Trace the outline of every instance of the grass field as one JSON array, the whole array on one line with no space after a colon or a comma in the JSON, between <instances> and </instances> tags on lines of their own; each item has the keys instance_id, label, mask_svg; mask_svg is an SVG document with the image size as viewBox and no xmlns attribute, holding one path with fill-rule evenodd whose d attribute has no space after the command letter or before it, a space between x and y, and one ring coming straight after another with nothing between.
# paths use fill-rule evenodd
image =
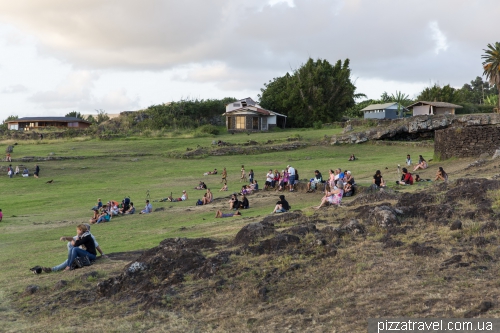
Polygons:
<instances>
[{"instance_id":1,"label":"grass field","mask_svg":"<svg viewBox=\"0 0 500 333\"><path fill-rule=\"evenodd\" d=\"M66 259L65 243L59 241L59 237L75 235L75 225L88 221L91 215L91 208L100 197L105 202L112 199L119 201L129 195L138 209L142 209L148 190L152 201L171 195L180 196L183 189L188 190L189 200L181 203L153 202L153 209L162 207L166 210L147 215L137 215L113 218L110 223L93 226L92 231L106 253L129 251L154 247L162 240L169 237L200 237L231 238L250 218L268 215L272 210L278 194L273 192L268 201L254 206L249 210L239 219L215 219L212 207L198 207L193 204L204 192L193 190L200 180L205 181L214 193L215 198L226 197L229 193L240 189L239 171L243 163L247 171L253 169L257 180L263 186L267 169L283 169L288 164L293 165L299 172L301 180L311 178L317 168L326 178L329 169L339 168L351 170L358 184L368 185L375 170L381 169L386 181L393 183L397 178L396 164L403 164L408 152L415 160L420 153L425 157L432 157L432 148L409 148L405 146L361 145L314 145L326 135L339 134L340 128L327 130L285 131L266 134L251 134L221 135L216 137L130 138L111 141L103 141L81 138L66 141L57 140L18 142L12 155L14 167L17 159L27 156L45 157L50 154L56 157L75 157L67 160L39 162L42 176L38 179L18 177L8 178L6 174L0 175L2 193L0 204L4 216L0 226L0 285L0 323L8 331L39 330L39 326L29 317L20 314L12 307L13 294L22 292L27 285L34 284L45 286L52 285L67 273L62 272L50 275L33 276L28 269L34 265L51 266L58 264ZM307 148L289 151L247 155L209 157L196 159L174 159L165 157L170 152L211 145L212 140L221 140L233 143L243 143L251 139L263 144L269 140L283 142L292 135L300 135L302 141L311 143ZM289 200L294 209L307 209L318 202L320 197L294 194ZM219 192L221 185L220 176L203 176L204 172L217 168L221 172L223 167L227 167L229 192ZM431 168L420 174L425 178L432 178L438 165L431 164ZM354 162L346 161L352 152L359 158ZM443 165L453 171L453 161ZM24 163L33 171L35 162ZM57 330L66 331L63 324ZM1 146L14 143L6 141ZM132 326L125 330L134 331ZM8 163L0 162L5 167Z\"/></svg>"}]
</instances>

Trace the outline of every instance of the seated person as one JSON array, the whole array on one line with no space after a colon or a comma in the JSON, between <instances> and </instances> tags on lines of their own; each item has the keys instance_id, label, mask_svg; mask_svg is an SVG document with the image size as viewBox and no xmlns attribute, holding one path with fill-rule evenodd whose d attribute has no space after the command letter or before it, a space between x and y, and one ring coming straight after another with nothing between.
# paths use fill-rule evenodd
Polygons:
<instances>
[{"instance_id":1,"label":"seated person","mask_svg":"<svg viewBox=\"0 0 500 333\"><path fill-rule=\"evenodd\" d=\"M376 188L374 189L383 188L386 186L386 185L384 180L381 174L381 171L379 170L378 169L373 177L373 179L372 183L374 184L371 186Z\"/></svg>"},{"instance_id":2,"label":"seated person","mask_svg":"<svg viewBox=\"0 0 500 333\"><path fill-rule=\"evenodd\" d=\"M284 194L279 196L280 200L276 203L276 205L272 213L281 213L289 211L291 208L291 207L285 198Z\"/></svg>"},{"instance_id":3,"label":"seated person","mask_svg":"<svg viewBox=\"0 0 500 333\"><path fill-rule=\"evenodd\" d=\"M86 226L82 224L77 226L77 238L71 241L73 248L69 252L67 262L67 266L65 267L65 271L69 271L74 261L77 257L82 257L87 256L91 260L96 260L96 249L94 240L88 231ZM79 247L84 244L85 250Z\"/></svg>"},{"instance_id":4,"label":"seated person","mask_svg":"<svg viewBox=\"0 0 500 333\"><path fill-rule=\"evenodd\" d=\"M109 212L111 216L115 216L119 215L120 212L118 207L115 202L113 205L112 203L111 210L110 208Z\"/></svg>"},{"instance_id":5,"label":"seated person","mask_svg":"<svg viewBox=\"0 0 500 333\"><path fill-rule=\"evenodd\" d=\"M355 181L351 173L351 171L347 171L345 172L345 176L344 178L346 183L349 183L351 185L355 185Z\"/></svg>"},{"instance_id":6,"label":"seated person","mask_svg":"<svg viewBox=\"0 0 500 333\"><path fill-rule=\"evenodd\" d=\"M171 196L168 197L168 201L173 202L185 201L188 200L188 195L185 189L184 191L183 189L182 193L183 193L181 197L179 198L174 198Z\"/></svg>"},{"instance_id":7,"label":"seated person","mask_svg":"<svg viewBox=\"0 0 500 333\"><path fill-rule=\"evenodd\" d=\"M230 209L234 209L235 210L239 208L239 201L236 193L233 193L231 196L230 200L228 202L230 206Z\"/></svg>"},{"instance_id":8,"label":"seated person","mask_svg":"<svg viewBox=\"0 0 500 333\"><path fill-rule=\"evenodd\" d=\"M249 202L247 198L246 199L246 195L243 194L243 195L240 202L239 203L239 209L248 209L249 207Z\"/></svg>"},{"instance_id":9,"label":"seated person","mask_svg":"<svg viewBox=\"0 0 500 333\"><path fill-rule=\"evenodd\" d=\"M257 180L254 180L252 186L252 190L255 191L259 190L259 186Z\"/></svg>"},{"instance_id":10,"label":"seated person","mask_svg":"<svg viewBox=\"0 0 500 333\"><path fill-rule=\"evenodd\" d=\"M266 190L272 187L273 182L274 178L274 175L272 170L271 168L267 174L266 175L265 189L264 187L265 191Z\"/></svg>"},{"instance_id":11,"label":"seated person","mask_svg":"<svg viewBox=\"0 0 500 333\"><path fill-rule=\"evenodd\" d=\"M437 171L435 181L441 180L445 182L449 181L448 180L448 176L447 174L442 167L439 167L438 172Z\"/></svg>"},{"instance_id":12,"label":"seated person","mask_svg":"<svg viewBox=\"0 0 500 333\"><path fill-rule=\"evenodd\" d=\"M207 188L206 184L204 182L200 181L199 185L193 189L200 190L206 190Z\"/></svg>"},{"instance_id":13,"label":"seated person","mask_svg":"<svg viewBox=\"0 0 500 333\"><path fill-rule=\"evenodd\" d=\"M98 224L104 222L109 222L111 220L111 216L107 210L104 210L96 221L95 223Z\"/></svg>"},{"instance_id":14,"label":"seated person","mask_svg":"<svg viewBox=\"0 0 500 333\"><path fill-rule=\"evenodd\" d=\"M153 209L151 204L149 200L146 200L146 204L144 209L142 210L141 210L140 214L147 214L152 213L152 211Z\"/></svg>"},{"instance_id":15,"label":"seated person","mask_svg":"<svg viewBox=\"0 0 500 333\"><path fill-rule=\"evenodd\" d=\"M396 184L401 185L413 185L413 178L406 168L402 168L402 171L403 173L400 181L396 181Z\"/></svg>"},{"instance_id":16,"label":"seated person","mask_svg":"<svg viewBox=\"0 0 500 333\"><path fill-rule=\"evenodd\" d=\"M354 190L353 186L349 183L345 183L344 186L344 191L343 196L345 197L349 197L353 195L354 194Z\"/></svg>"},{"instance_id":17,"label":"seated person","mask_svg":"<svg viewBox=\"0 0 500 333\"><path fill-rule=\"evenodd\" d=\"M227 183L224 183L223 187L219 190L219 192L223 191L227 191L228 189Z\"/></svg>"},{"instance_id":18,"label":"seated person","mask_svg":"<svg viewBox=\"0 0 500 333\"><path fill-rule=\"evenodd\" d=\"M341 181L337 181L336 186L332 189L328 189L325 194L319 206L315 207L315 209L318 209L329 204L330 205L340 205L343 195L344 185Z\"/></svg>"},{"instance_id":19,"label":"seated person","mask_svg":"<svg viewBox=\"0 0 500 333\"><path fill-rule=\"evenodd\" d=\"M209 203L209 201L207 197L207 193L203 193L205 194L203 195L202 199L198 200L199 201L195 204L198 205L205 205Z\"/></svg>"},{"instance_id":20,"label":"seated person","mask_svg":"<svg viewBox=\"0 0 500 333\"><path fill-rule=\"evenodd\" d=\"M124 214L134 214L135 212L135 208L132 201L131 203L130 201L130 204L129 209L124 212Z\"/></svg>"},{"instance_id":21,"label":"seated person","mask_svg":"<svg viewBox=\"0 0 500 333\"><path fill-rule=\"evenodd\" d=\"M423 155L419 155L419 161L417 165L415 167L413 171L415 171L419 169L426 169L428 166L427 162L425 160L422 156Z\"/></svg>"},{"instance_id":22,"label":"seated person","mask_svg":"<svg viewBox=\"0 0 500 333\"><path fill-rule=\"evenodd\" d=\"M354 161L356 159L354 154L352 154L348 160L349 161Z\"/></svg>"},{"instance_id":23,"label":"seated person","mask_svg":"<svg viewBox=\"0 0 500 333\"><path fill-rule=\"evenodd\" d=\"M29 177L29 170L25 167L22 173L22 176L25 177Z\"/></svg>"},{"instance_id":24,"label":"seated person","mask_svg":"<svg viewBox=\"0 0 500 333\"><path fill-rule=\"evenodd\" d=\"M16 168L14 174L16 175L20 173L19 166L16 166Z\"/></svg>"},{"instance_id":25,"label":"seated person","mask_svg":"<svg viewBox=\"0 0 500 333\"><path fill-rule=\"evenodd\" d=\"M322 183L323 181L321 173L317 170L315 170L315 177L310 179L310 181L307 185L307 192L311 192L316 189L318 183Z\"/></svg>"},{"instance_id":26,"label":"seated person","mask_svg":"<svg viewBox=\"0 0 500 333\"><path fill-rule=\"evenodd\" d=\"M218 210L216 213L215 217L218 218L223 218L230 217L239 216L243 215L238 211L229 213L222 213L222 211Z\"/></svg>"},{"instance_id":27,"label":"seated person","mask_svg":"<svg viewBox=\"0 0 500 333\"><path fill-rule=\"evenodd\" d=\"M207 188L207 193L206 191L208 202L209 203L211 203L213 200L213 194L209 188Z\"/></svg>"}]
</instances>

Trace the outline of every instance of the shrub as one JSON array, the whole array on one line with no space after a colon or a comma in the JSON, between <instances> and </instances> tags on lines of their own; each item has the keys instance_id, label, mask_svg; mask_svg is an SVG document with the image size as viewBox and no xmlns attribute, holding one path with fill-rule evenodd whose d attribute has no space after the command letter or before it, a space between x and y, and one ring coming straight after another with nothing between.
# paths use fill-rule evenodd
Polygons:
<instances>
[{"instance_id":1,"label":"shrub","mask_svg":"<svg viewBox=\"0 0 500 333\"><path fill-rule=\"evenodd\" d=\"M218 135L220 131L218 127L217 127L213 125L207 124L199 127L198 130L201 133L210 134L214 135Z\"/></svg>"},{"instance_id":2,"label":"shrub","mask_svg":"<svg viewBox=\"0 0 500 333\"><path fill-rule=\"evenodd\" d=\"M320 121L317 121L313 123L313 128L316 129L322 129L323 125L324 124Z\"/></svg>"}]
</instances>

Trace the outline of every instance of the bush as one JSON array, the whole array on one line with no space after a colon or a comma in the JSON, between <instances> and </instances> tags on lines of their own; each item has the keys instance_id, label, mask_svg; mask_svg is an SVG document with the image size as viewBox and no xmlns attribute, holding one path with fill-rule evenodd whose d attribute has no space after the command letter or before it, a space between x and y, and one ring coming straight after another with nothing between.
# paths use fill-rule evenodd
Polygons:
<instances>
[{"instance_id":1,"label":"bush","mask_svg":"<svg viewBox=\"0 0 500 333\"><path fill-rule=\"evenodd\" d=\"M313 123L313 128L316 129L322 129L323 127L323 123L321 121L317 121Z\"/></svg>"},{"instance_id":2,"label":"bush","mask_svg":"<svg viewBox=\"0 0 500 333\"><path fill-rule=\"evenodd\" d=\"M205 124L207 125L203 125L198 128L198 132L207 134L218 135L220 131L218 127L214 126L215 125Z\"/></svg>"}]
</instances>

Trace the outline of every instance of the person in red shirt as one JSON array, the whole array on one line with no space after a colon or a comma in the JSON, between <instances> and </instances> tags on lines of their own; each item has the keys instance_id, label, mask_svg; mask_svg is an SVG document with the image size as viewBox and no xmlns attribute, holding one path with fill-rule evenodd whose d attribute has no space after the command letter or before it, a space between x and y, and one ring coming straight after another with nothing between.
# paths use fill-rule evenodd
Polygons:
<instances>
[{"instance_id":1,"label":"person in red shirt","mask_svg":"<svg viewBox=\"0 0 500 333\"><path fill-rule=\"evenodd\" d=\"M402 169L402 173L403 173L400 181L396 181L396 184L403 185L413 185L413 178L406 168L404 168Z\"/></svg>"}]
</instances>

